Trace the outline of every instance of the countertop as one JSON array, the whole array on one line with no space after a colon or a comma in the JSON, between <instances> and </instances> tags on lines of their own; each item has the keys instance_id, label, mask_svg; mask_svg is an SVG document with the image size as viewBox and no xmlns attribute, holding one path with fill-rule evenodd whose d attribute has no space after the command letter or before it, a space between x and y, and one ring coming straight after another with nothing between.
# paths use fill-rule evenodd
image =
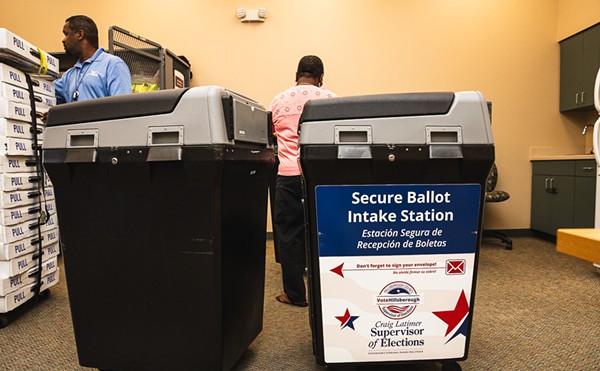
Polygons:
<instances>
[{"instance_id":1,"label":"countertop","mask_svg":"<svg viewBox=\"0 0 600 371\"><path fill-rule=\"evenodd\" d=\"M556 160L594 160L595 158L593 154L582 154L578 155L574 154L567 154L563 155L555 155L535 156L530 156L530 161Z\"/></svg>"},{"instance_id":2,"label":"countertop","mask_svg":"<svg viewBox=\"0 0 600 371\"><path fill-rule=\"evenodd\" d=\"M582 148L569 147L565 148L557 147L531 147L529 151L529 160L532 161L557 160L594 160L595 156Z\"/></svg>"}]
</instances>

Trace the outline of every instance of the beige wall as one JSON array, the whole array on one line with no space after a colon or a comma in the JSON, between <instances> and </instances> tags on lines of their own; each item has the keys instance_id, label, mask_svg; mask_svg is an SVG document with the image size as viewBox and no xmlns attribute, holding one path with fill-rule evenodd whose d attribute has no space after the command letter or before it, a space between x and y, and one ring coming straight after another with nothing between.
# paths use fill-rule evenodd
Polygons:
<instances>
[{"instance_id":1,"label":"beige wall","mask_svg":"<svg viewBox=\"0 0 600 371\"><path fill-rule=\"evenodd\" d=\"M561 40L578 32L599 22L600 20L600 1L596 0L579 0L575 1L571 0L558 0L558 15L557 40Z\"/></svg>"},{"instance_id":2,"label":"beige wall","mask_svg":"<svg viewBox=\"0 0 600 371\"><path fill-rule=\"evenodd\" d=\"M0 12L0 27L5 27L47 51L61 51L61 29L66 16L85 13L95 19L101 30L101 44L106 46L106 30L111 25L116 25L160 43L179 54L185 54L192 63L193 85L217 84L254 98L267 107L274 94L292 84L297 60L304 54L319 54L325 62L325 85L340 95L353 95L400 92L479 90L493 103L493 127L500 177L499 186L512 194L509 201L487 207L486 227L512 229L529 228L531 181L530 147L580 147L583 153L586 142L580 131L593 114L561 115L558 111L559 89L559 53L558 40L600 21L600 3L596 0L575 1L565 0L262 0L176 0L153 2L139 0L92 2L62 0L47 8L40 0L0 1L4 10L10 2L12 9L35 9L24 18L16 11ZM267 7L270 15L264 24L241 24L235 15L235 9L241 6L248 8Z\"/></svg>"}]
</instances>

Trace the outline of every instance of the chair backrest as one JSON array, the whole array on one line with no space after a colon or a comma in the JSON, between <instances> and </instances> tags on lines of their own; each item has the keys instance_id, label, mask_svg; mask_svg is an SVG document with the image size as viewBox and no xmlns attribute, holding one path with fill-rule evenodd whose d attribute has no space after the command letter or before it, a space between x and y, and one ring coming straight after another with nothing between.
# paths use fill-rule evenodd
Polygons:
<instances>
[{"instance_id":1,"label":"chair backrest","mask_svg":"<svg viewBox=\"0 0 600 371\"><path fill-rule=\"evenodd\" d=\"M490 192L494 191L495 188L497 183L498 175L498 171L496 166L494 162L491 169L486 182L486 187L485 192Z\"/></svg>"}]
</instances>

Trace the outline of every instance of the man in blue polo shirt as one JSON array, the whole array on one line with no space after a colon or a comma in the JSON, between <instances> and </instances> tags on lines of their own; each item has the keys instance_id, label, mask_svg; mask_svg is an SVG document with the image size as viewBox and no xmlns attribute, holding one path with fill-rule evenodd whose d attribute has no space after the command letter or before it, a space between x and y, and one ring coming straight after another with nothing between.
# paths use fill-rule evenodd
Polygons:
<instances>
[{"instance_id":1,"label":"man in blue polo shirt","mask_svg":"<svg viewBox=\"0 0 600 371\"><path fill-rule=\"evenodd\" d=\"M131 75L128 67L122 59L106 52L103 48L98 48L98 30L96 24L91 18L81 15L76 15L66 19L63 29L64 38L62 42L66 53L70 55L78 57L77 63L63 74L61 78L55 81L55 95L59 104L130 93L132 92Z\"/></svg>"}]
</instances>

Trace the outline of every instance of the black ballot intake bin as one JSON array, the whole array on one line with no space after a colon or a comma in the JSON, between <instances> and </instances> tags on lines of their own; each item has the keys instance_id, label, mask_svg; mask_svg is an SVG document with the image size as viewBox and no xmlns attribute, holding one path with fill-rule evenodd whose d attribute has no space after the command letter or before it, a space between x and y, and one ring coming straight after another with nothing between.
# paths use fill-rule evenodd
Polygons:
<instances>
[{"instance_id":1,"label":"black ballot intake bin","mask_svg":"<svg viewBox=\"0 0 600 371\"><path fill-rule=\"evenodd\" d=\"M274 160L266 111L254 101L220 87L205 86L103 98L52 107L49 115L43 148L44 165L55 187L63 247L65 272L79 361L82 366L114 370L229 370L262 329L265 261L267 191Z\"/></svg>"},{"instance_id":2,"label":"black ballot intake bin","mask_svg":"<svg viewBox=\"0 0 600 371\"><path fill-rule=\"evenodd\" d=\"M426 362L442 362L444 369L460 368L457 361L466 359L471 326L486 179L494 160L494 149L487 103L480 92L446 92L362 96L308 101L303 111L300 128L301 162L305 182L310 314L314 353L318 364L332 366Z\"/></svg>"}]
</instances>

